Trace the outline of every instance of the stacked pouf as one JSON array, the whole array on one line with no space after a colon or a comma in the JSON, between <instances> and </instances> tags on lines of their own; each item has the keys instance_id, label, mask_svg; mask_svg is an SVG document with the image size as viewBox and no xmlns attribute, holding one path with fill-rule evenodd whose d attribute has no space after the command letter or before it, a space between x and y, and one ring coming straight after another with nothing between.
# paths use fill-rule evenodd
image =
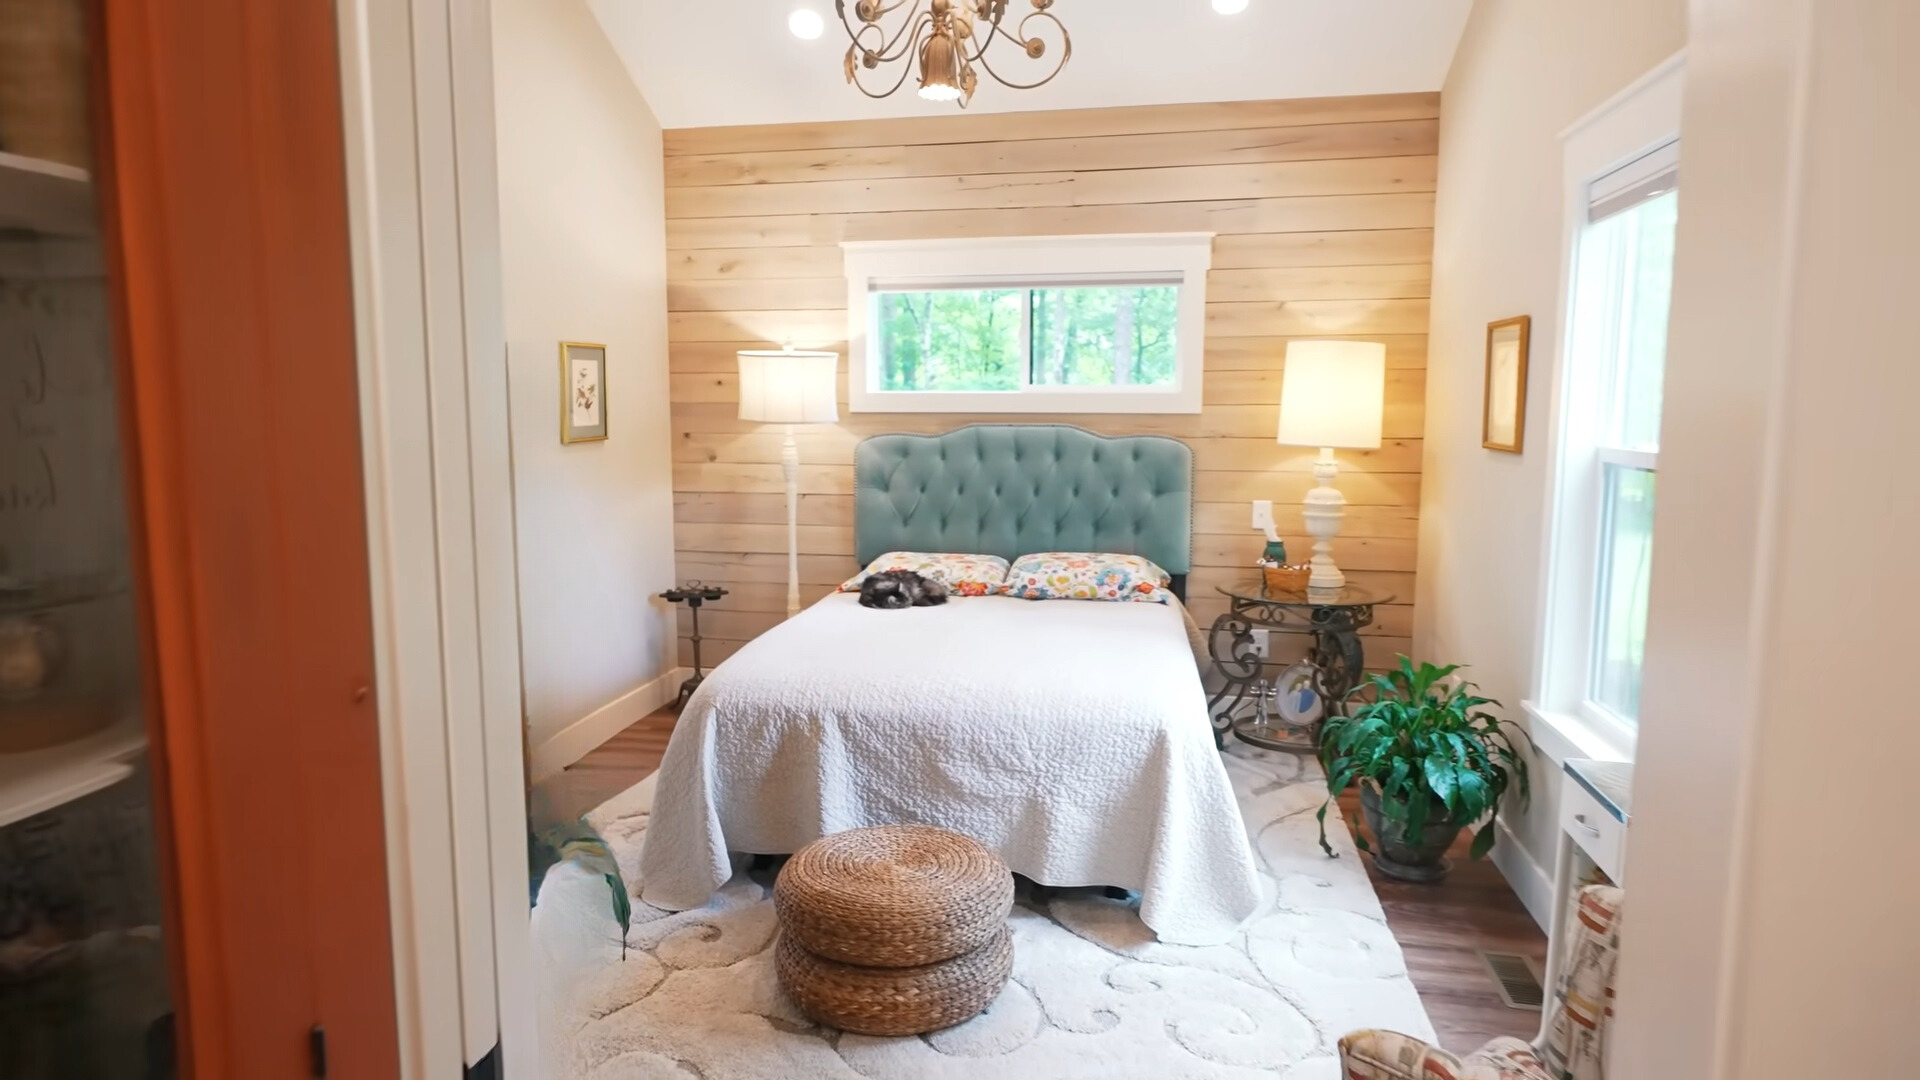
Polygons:
<instances>
[{"instance_id":1,"label":"stacked pouf","mask_svg":"<svg viewBox=\"0 0 1920 1080\"><path fill-rule=\"evenodd\" d=\"M806 1015L829 1027L874 1036L915 1035L949 1027L979 1014L995 1000L1011 976L1013 949L1006 922L1015 897L1012 875L1001 859L972 839L940 829L921 826L885 826L838 833L809 845L790 859L775 883L775 901L781 932L775 958L781 987Z\"/></svg>"}]
</instances>

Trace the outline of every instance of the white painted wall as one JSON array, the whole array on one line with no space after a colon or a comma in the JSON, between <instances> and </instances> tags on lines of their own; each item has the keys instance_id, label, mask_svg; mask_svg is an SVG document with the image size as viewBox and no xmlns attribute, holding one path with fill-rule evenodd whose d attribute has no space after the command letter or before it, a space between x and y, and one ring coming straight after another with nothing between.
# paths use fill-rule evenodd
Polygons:
<instances>
[{"instance_id":1,"label":"white painted wall","mask_svg":"<svg viewBox=\"0 0 1920 1080\"><path fill-rule=\"evenodd\" d=\"M1614 1061L1616 1076L1716 1080L1913 1076L1910 1023L1920 939L1911 911L1920 883L1920 853L1904 830L1920 733L1904 701L1920 583L1910 552L1920 529L1920 476L1910 428L1920 380L1911 340L1911 290L1920 277L1920 207L1910 183L1920 166L1910 109L1920 94L1911 48L1920 37L1920 6L1909 0L1694 0L1689 52L1683 221L1680 228L1645 691Z\"/></svg>"},{"instance_id":2,"label":"white painted wall","mask_svg":"<svg viewBox=\"0 0 1920 1080\"><path fill-rule=\"evenodd\" d=\"M498 0L493 4L506 337L508 342L525 696L536 774L553 771L656 706L671 682L675 636L672 613L652 595L670 586L674 569L666 334L663 173L660 127L584 0ZM564 339L608 345L609 441L565 446L559 442L558 343Z\"/></svg>"},{"instance_id":3,"label":"white painted wall","mask_svg":"<svg viewBox=\"0 0 1920 1080\"><path fill-rule=\"evenodd\" d=\"M1558 309L1563 234L1562 130L1684 45L1686 0L1620 0L1603 4L1501 0L1478 0L1443 91L1415 649L1436 662L1462 662L1511 719L1523 719L1519 702L1530 693L1548 475L1545 411L1560 324ZM1527 449L1520 457L1480 447L1486 323L1524 313L1533 317ZM1554 849L1556 764L1537 757L1533 811L1511 819L1519 846L1504 838L1496 857L1536 915L1543 915Z\"/></svg>"}]
</instances>

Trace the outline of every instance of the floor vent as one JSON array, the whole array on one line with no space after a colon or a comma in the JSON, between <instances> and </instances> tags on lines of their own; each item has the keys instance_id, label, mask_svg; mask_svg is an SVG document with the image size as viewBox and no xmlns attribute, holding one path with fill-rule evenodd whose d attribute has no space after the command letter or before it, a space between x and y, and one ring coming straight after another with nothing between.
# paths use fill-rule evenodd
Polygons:
<instances>
[{"instance_id":1,"label":"floor vent","mask_svg":"<svg viewBox=\"0 0 1920 1080\"><path fill-rule=\"evenodd\" d=\"M1544 1002L1543 977L1538 961L1532 958L1516 954L1481 951L1479 954L1497 986L1502 1002L1512 1010L1541 1011Z\"/></svg>"}]
</instances>

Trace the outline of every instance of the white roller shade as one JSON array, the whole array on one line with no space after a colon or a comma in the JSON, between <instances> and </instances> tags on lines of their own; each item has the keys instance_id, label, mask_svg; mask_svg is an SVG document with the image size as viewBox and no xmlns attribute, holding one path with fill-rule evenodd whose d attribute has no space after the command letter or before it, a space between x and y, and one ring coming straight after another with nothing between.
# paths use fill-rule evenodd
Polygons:
<instances>
[{"instance_id":1,"label":"white roller shade","mask_svg":"<svg viewBox=\"0 0 1920 1080\"><path fill-rule=\"evenodd\" d=\"M1597 222L1623 212L1675 189L1679 184L1680 143L1674 140L1592 181L1588 188L1588 222Z\"/></svg>"}]
</instances>

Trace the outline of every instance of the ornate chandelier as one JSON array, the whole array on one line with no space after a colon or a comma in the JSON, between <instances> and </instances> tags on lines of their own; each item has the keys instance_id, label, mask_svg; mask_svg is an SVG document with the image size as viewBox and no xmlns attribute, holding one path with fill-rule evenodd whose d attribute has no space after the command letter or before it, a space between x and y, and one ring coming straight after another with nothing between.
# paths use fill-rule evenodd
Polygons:
<instances>
[{"instance_id":1,"label":"ornate chandelier","mask_svg":"<svg viewBox=\"0 0 1920 1080\"><path fill-rule=\"evenodd\" d=\"M1029 0L1034 8L1011 29L1003 24L1010 0L855 0L851 19L848 0L836 0L836 9L852 41L843 62L847 81L871 98L885 98L899 90L914 71L913 59L918 58L919 96L933 101L956 101L963 109L969 103L978 83L976 65L1006 87L1029 90L1046 84L1059 74L1071 56L1071 36L1050 9L1055 0ZM1011 82L992 68L985 55L996 40L1003 37L1017 45L1029 60L1042 61L1049 53L1048 43L1029 29L1037 21L1049 24L1060 40L1057 63L1042 78L1030 83ZM903 60L899 77L883 89L874 90L860 80L861 69L871 71ZM903 9L901 20L891 31L881 24ZM1047 25L1032 27L1033 31L1047 31Z\"/></svg>"}]
</instances>

